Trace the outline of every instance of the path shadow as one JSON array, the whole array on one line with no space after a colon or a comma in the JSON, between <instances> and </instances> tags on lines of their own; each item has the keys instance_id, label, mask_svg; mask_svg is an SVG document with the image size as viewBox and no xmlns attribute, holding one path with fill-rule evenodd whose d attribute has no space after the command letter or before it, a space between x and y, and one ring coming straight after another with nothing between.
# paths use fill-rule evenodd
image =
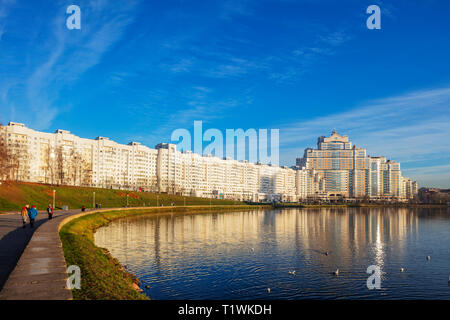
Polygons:
<instances>
[{"instance_id":1,"label":"path shadow","mask_svg":"<svg viewBox=\"0 0 450 320\"><path fill-rule=\"evenodd\" d=\"M35 231L39 228L39 226L46 222L48 218L44 217L36 220L34 228L30 228L29 222L24 229L21 220L22 219L1 217L0 223L4 223L13 225L18 224L17 228L6 234L0 239L0 291L1 291L9 276L15 267L23 252Z\"/></svg>"}]
</instances>

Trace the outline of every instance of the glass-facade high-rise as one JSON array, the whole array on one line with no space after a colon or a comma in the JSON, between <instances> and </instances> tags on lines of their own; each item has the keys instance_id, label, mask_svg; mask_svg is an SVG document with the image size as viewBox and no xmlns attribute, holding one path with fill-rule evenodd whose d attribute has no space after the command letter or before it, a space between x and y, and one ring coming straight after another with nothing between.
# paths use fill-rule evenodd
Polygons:
<instances>
[{"instance_id":1,"label":"glass-facade high-rise","mask_svg":"<svg viewBox=\"0 0 450 320\"><path fill-rule=\"evenodd\" d=\"M397 197L404 197L402 183L400 163L388 160L387 162L385 157L370 157L366 155L366 150L362 148L358 148L350 142L348 136L339 135L334 129L330 137L322 136L318 138L317 149L308 148L305 150L303 158L297 158L297 166L302 167L308 170L313 170L323 177L325 185L325 192L330 196L340 196L353 198L366 197L376 198Z\"/></svg>"}]
</instances>

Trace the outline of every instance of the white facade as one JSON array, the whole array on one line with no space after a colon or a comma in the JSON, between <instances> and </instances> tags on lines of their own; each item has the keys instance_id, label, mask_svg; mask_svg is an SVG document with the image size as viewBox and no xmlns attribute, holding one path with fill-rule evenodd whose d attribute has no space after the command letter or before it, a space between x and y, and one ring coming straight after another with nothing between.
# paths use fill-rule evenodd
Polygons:
<instances>
[{"instance_id":1,"label":"white facade","mask_svg":"<svg viewBox=\"0 0 450 320\"><path fill-rule=\"evenodd\" d=\"M203 156L190 152L179 152L174 144L160 143L153 149L132 141L127 145L119 144L104 137L98 137L94 140L80 138L64 130L58 130L54 133L46 133L33 130L19 123L11 123L7 126L1 127L0 139L7 144L9 150L14 152L14 158L20 159L18 168L11 169L10 178L18 181L87 186L120 189L136 189L140 188L151 191L196 196L255 201L272 200L297 201L296 171L290 168L251 163L229 159L220 159L207 154Z\"/></svg>"},{"instance_id":2,"label":"white facade","mask_svg":"<svg viewBox=\"0 0 450 320\"><path fill-rule=\"evenodd\" d=\"M9 125L0 127L0 142L6 145L9 153L15 161L8 174L9 179L20 181L134 190L141 188L149 191L194 196L255 201L296 201L309 198L320 198L342 194L346 196L369 196L374 198L384 195L399 198L412 198L417 192L417 183L402 177L399 163L388 161L383 157L367 157L364 149L352 147L351 142L334 133L331 139L320 137L318 150L306 149L304 158L297 159L297 167L290 168L221 158L189 152L179 152L174 144L160 143L153 149L132 141L126 145L117 143L104 137L98 137L94 140L81 138L63 130L58 130L54 133L46 133L33 130L19 123L10 122ZM340 149L335 148L336 143L343 145ZM332 158L336 154L339 162Z\"/></svg>"}]
</instances>

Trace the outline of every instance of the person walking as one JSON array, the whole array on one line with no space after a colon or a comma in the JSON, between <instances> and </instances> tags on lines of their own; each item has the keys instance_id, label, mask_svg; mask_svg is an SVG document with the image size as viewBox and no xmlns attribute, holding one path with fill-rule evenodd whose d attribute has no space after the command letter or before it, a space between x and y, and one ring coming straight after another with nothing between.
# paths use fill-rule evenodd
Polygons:
<instances>
[{"instance_id":1,"label":"person walking","mask_svg":"<svg viewBox=\"0 0 450 320\"><path fill-rule=\"evenodd\" d=\"M21 215L23 223L23 228L27 227L26 226L26 224L28 220L28 210L29 206L27 205L23 207L22 206Z\"/></svg>"},{"instance_id":2,"label":"person walking","mask_svg":"<svg viewBox=\"0 0 450 320\"><path fill-rule=\"evenodd\" d=\"M47 210L48 215L48 219L51 220L53 216L53 208L49 203Z\"/></svg>"},{"instance_id":3,"label":"person walking","mask_svg":"<svg viewBox=\"0 0 450 320\"><path fill-rule=\"evenodd\" d=\"M38 210L37 212L36 208L34 204L30 210L29 208L28 215L30 219L30 227L33 228L34 228L34 226L35 220L38 214Z\"/></svg>"}]
</instances>

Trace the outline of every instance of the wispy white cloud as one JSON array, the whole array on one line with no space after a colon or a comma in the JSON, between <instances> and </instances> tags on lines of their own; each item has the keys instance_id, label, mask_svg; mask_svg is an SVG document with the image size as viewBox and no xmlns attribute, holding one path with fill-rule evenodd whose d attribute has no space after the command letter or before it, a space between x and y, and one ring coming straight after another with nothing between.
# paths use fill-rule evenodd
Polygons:
<instances>
[{"instance_id":1,"label":"wispy white cloud","mask_svg":"<svg viewBox=\"0 0 450 320\"><path fill-rule=\"evenodd\" d=\"M258 62L251 61L247 59L235 57L230 57L225 63L221 63L209 70L205 70L205 75L210 77L217 78L227 78L232 77L243 76L256 71L264 69L266 67L262 63Z\"/></svg>"},{"instance_id":2,"label":"wispy white cloud","mask_svg":"<svg viewBox=\"0 0 450 320\"><path fill-rule=\"evenodd\" d=\"M323 35L319 36L318 41L328 45L333 46L333 47L338 46L352 39L352 36L342 30L338 31L336 31L326 35Z\"/></svg>"},{"instance_id":3,"label":"wispy white cloud","mask_svg":"<svg viewBox=\"0 0 450 320\"><path fill-rule=\"evenodd\" d=\"M447 165L425 166L413 168L408 168L403 170L404 175L408 176L412 176L420 182L421 186L430 186L440 188L450 188L450 164Z\"/></svg>"},{"instance_id":4,"label":"wispy white cloud","mask_svg":"<svg viewBox=\"0 0 450 320\"><path fill-rule=\"evenodd\" d=\"M181 60L172 65L169 65L168 68L169 68L171 72L176 73L184 72L188 72L193 64L193 59L186 58L182 58Z\"/></svg>"},{"instance_id":5,"label":"wispy white cloud","mask_svg":"<svg viewBox=\"0 0 450 320\"><path fill-rule=\"evenodd\" d=\"M282 53L275 57L271 57L270 59L276 62L283 62L280 67L278 63L276 68L271 68L271 71L268 76L279 83L287 83L296 80L310 70L312 66L320 61L324 57L333 55L338 52L338 48L351 40L354 36L342 30L319 34L313 43L294 49L287 53Z\"/></svg>"},{"instance_id":6,"label":"wispy white cloud","mask_svg":"<svg viewBox=\"0 0 450 320\"><path fill-rule=\"evenodd\" d=\"M211 88L204 86L193 86L181 93L182 98L185 102L184 105L177 105L177 112L159 112L154 110L154 108L163 109L169 107L163 103L167 96L167 92L152 92L151 96L153 100L157 100L156 105L147 106L143 108L139 107L140 118L145 119L153 118L145 116L146 110L155 118L155 111L159 120L151 123L152 129L150 134L142 134L132 137L149 145L163 141L170 142L171 133L178 128L184 128L188 130L193 129L193 122L197 120L203 121L204 124L207 125L217 119L221 119L227 117L231 117L236 113L232 111L240 108L244 108L253 103L252 95L246 89L237 97L231 98L219 95Z\"/></svg>"},{"instance_id":7,"label":"wispy white cloud","mask_svg":"<svg viewBox=\"0 0 450 320\"><path fill-rule=\"evenodd\" d=\"M12 6L16 3L16 0L0 0L0 42L2 39L2 37L5 31L6 25L6 19L9 14L10 11Z\"/></svg>"},{"instance_id":8,"label":"wispy white cloud","mask_svg":"<svg viewBox=\"0 0 450 320\"><path fill-rule=\"evenodd\" d=\"M212 48L207 50L192 46L187 43L181 54L171 54L177 57L172 63L167 63L161 64L162 69L175 74L184 73L188 73L207 78L222 78L220 79L241 77L263 71L268 69L269 65L262 59L256 58L252 59L236 54L225 52L217 48ZM172 44L167 49L179 51L179 47ZM186 49L189 53L184 52Z\"/></svg>"},{"instance_id":9,"label":"wispy white cloud","mask_svg":"<svg viewBox=\"0 0 450 320\"><path fill-rule=\"evenodd\" d=\"M214 46L207 49L193 45L195 38L185 37L174 39L164 39L163 46L167 49L173 51L170 56L177 57L172 64L165 63L160 66L171 73L189 73L208 78L240 78L252 75L257 75L262 78L274 80L278 83L293 82L311 69L314 64L319 62L321 58L336 54L341 46L350 41L353 37L343 30L339 30L321 34L308 44L300 47L276 49L276 54L265 55L261 54L249 57L237 52L229 52L228 48Z\"/></svg>"},{"instance_id":10,"label":"wispy white cloud","mask_svg":"<svg viewBox=\"0 0 450 320\"><path fill-rule=\"evenodd\" d=\"M417 171L411 171L411 168L417 167L424 163L448 163L450 158L450 113L450 87L417 91L393 97L368 102L348 111L324 116L319 118L282 125L280 129L280 142L282 149L282 161L292 164L293 159L302 155L305 147L314 147L318 136L327 135L335 128L342 134L347 134L356 145L366 148L370 155L383 155L398 161L402 162L405 172L411 172L413 178L423 178L426 174L417 175ZM450 173L447 177L450 185Z\"/></svg>"},{"instance_id":11,"label":"wispy white cloud","mask_svg":"<svg viewBox=\"0 0 450 320\"><path fill-rule=\"evenodd\" d=\"M29 118L28 125L38 129L44 129L49 127L56 115L67 106L56 105L62 90L80 79L85 72L101 62L102 56L116 44L122 37L128 25L132 22L139 2L132 0L117 6L104 0L78 1L81 10L82 20L81 30L68 30L65 26L65 20L67 16L61 14L66 4L65 0L57 3L58 10L53 19L42 32L48 32L47 41L41 44L41 52L30 57L22 77L19 81L12 76L8 81L18 82L17 85L24 87L26 108ZM89 19L83 18L89 15Z\"/></svg>"},{"instance_id":12,"label":"wispy white cloud","mask_svg":"<svg viewBox=\"0 0 450 320\"><path fill-rule=\"evenodd\" d=\"M230 20L238 16L247 16L253 13L252 7L255 1L249 0L221 0L220 12L219 16L221 19Z\"/></svg>"}]
</instances>

